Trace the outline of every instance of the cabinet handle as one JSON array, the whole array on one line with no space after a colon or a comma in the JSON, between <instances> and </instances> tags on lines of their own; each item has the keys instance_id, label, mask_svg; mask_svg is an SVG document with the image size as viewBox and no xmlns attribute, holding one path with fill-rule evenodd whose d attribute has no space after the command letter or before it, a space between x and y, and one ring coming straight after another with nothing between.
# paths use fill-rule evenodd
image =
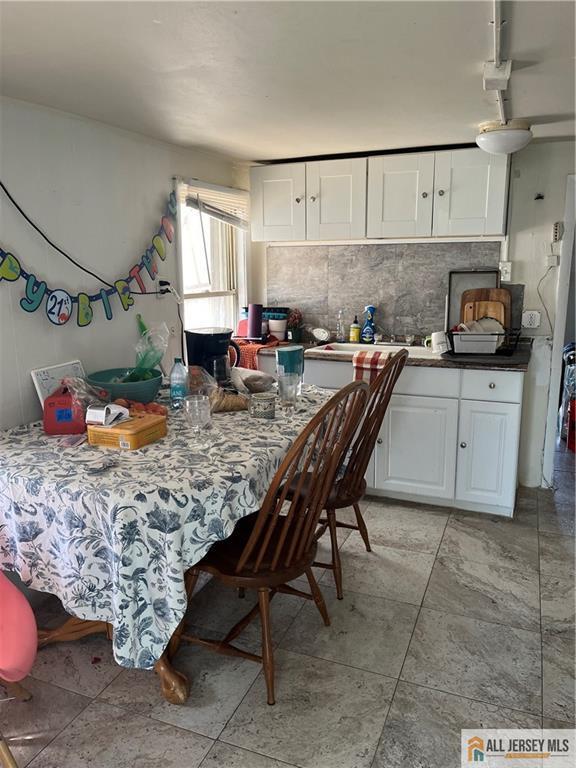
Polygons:
<instances>
[{"instance_id":1,"label":"cabinet handle","mask_svg":"<svg viewBox=\"0 0 576 768\"><path fill-rule=\"evenodd\" d=\"M317 200L317 196L311 195L310 197L310 201L313 202L315 202Z\"/></svg>"},{"instance_id":2,"label":"cabinet handle","mask_svg":"<svg viewBox=\"0 0 576 768\"><path fill-rule=\"evenodd\" d=\"M422 194L422 198L426 199L428 197L428 193L427 192L423 192Z\"/></svg>"},{"instance_id":3,"label":"cabinet handle","mask_svg":"<svg viewBox=\"0 0 576 768\"><path fill-rule=\"evenodd\" d=\"M302 200L304 198L300 197L296 197L295 200L295 202L299 204Z\"/></svg>"},{"instance_id":4,"label":"cabinet handle","mask_svg":"<svg viewBox=\"0 0 576 768\"><path fill-rule=\"evenodd\" d=\"M377 440L377 444L381 445L383 442L382 438L378 438Z\"/></svg>"},{"instance_id":5,"label":"cabinet handle","mask_svg":"<svg viewBox=\"0 0 576 768\"><path fill-rule=\"evenodd\" d=\"M441 189L438 191L438 195L440 196L444 196L445 192L445 191Z\"/></svg>"},{"instance_id":6,"label":"cabinet handle","mask_svg":"<svg viewBox=\"0 0 576 768\"><path fill-rule=\"evenodd\" d=\"M489 388L491 389L495 389L496 388L496 384L494 382L490 382L489 384Z\"/></svg>"},{"instance_id":7,"label":"cabinet handle","mask_svg":"<svg viewBox=\"0 0 576 768\"><path fill-rule=\"evenodd\" d=\"M465 448L467 447L467 443L465 442L461 442L460 445L461 448Z\"/></svg>"}]
</instances>

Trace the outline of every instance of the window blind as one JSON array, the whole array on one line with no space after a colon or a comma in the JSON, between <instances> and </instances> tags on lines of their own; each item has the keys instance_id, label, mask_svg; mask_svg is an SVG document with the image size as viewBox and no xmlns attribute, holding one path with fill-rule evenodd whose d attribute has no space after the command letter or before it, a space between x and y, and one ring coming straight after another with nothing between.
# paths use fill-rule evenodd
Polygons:
<instances>
[{"instance_id":1,"label":"window blind","mask_svg":"<svg viewBox=\"0 0 576 768\"><path fill-rule=\"evenodd\" d=\"M187 181L179 180L178 187L179 202L211 217L237 228L244 230L248 230L249 214L249 196L248 192L238 189L218 186L192 179Z\"/></svg>"}]
</instances>

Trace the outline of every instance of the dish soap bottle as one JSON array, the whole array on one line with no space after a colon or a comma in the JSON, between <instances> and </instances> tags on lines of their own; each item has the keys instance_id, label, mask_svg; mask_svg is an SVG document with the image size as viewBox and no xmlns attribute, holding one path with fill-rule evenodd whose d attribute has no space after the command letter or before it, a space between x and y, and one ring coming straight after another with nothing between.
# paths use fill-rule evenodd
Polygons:
<instances>
[{"instance_id":1,"label":"dish soap bottle","mask_svg":"<svg viewBox=\"0 0 576 768\"><path fill-rule=\"evenodd\" d=\"M336 341L339 343L345 343L346 339L345 327L343 317L343 311L341 308L338 312L336 326Z\"/></svg>"},{"instance_id":2,"label":"dish soap bottle","mask_svg":"<svg viewBox=\"0 0 576 768\"><path fill-rule=\"evenodd\" d=\"M170 373L170 400L172 409L177 410L181 408L185 398L188 394L188 371L182 362L181 358L175 358L173 366Z\"/></svg>"},{"instance_id":3,"label":"dish soap bottle","mask_svg":"<svg viewBox=\"0 0 576 768\"><path fill-rule=\"evenodd\" d=\"M373 320L375 312L375 307L369 304L365 309L366 318L362 329L361 338L362 343L370 344L374 343L375 328Z\"/></svg>"},{"instance_id":4,"label":"dish soap bottle","mask_svg":"<svg viewBox=\"0 0 576 768\"><path fill-rule=\"evenodd\" d=\"M360 343L361 328L358 322L357 314L356 316L355 314L354 321L350 326L349 339L350 343Z\"/></svg>"}]
</instances>

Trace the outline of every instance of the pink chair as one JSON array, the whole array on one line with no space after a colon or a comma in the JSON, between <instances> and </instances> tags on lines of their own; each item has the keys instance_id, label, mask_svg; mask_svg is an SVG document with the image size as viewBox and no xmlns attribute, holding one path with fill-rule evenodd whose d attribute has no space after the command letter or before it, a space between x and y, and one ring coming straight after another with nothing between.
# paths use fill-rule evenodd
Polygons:
<instances>
[{"instance_id":1,"label":"pink chair","mask_svg":"<svg viewBox=\"0 0 576 768\"><path fill-rule=\"evenodd\" d=\"M37 649L37 629L34 614L24 594L0 571L0 683L5 685L10 696L25 700L31 697L19 684L29 673L35 660ZM3 768L18 768L17 764L0 731L0 763Z\"/></svg>"}]
</instances>

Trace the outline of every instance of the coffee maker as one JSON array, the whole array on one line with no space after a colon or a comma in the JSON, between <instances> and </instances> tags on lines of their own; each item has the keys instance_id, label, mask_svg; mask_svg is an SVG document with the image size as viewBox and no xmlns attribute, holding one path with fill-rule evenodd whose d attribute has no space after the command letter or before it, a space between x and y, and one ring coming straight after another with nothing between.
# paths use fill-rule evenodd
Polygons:
<instances>
[{"instance_id":1,"label":"coffee maker","mask_svg":"<svg viewBox=\"0 0 576 768\"><path fill-rule=\"evenodd\" d=\"M240 348L231 338L233 333L232 329L214 327L185 330L188 366L201 366L216 380L219 386L224 387L230 385L230 359L228 351L231 345L235 351L233 366L238 366L240 359Z\"/></svg>"}]
</instances>

